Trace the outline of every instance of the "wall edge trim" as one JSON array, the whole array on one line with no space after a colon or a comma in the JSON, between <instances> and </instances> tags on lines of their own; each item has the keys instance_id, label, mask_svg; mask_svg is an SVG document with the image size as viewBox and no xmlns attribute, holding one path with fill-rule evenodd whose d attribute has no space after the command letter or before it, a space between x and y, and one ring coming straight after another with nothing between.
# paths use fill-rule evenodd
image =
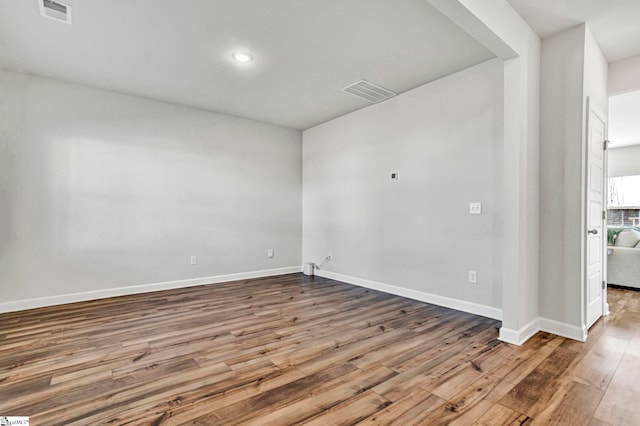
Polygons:
<instances>
[{"instance_id":1,"label":"wall edge trim","mask_svg":"<svg viewBox=\"0 0 640 426\"><path fill-rule=\"evenodd\" d=\"M535 318L517 330L512 329L504 327L501 327L499 333L499 340L512 344L519 346L523 344L540 330L540 318Z\"/></svg>"}]
</instances>

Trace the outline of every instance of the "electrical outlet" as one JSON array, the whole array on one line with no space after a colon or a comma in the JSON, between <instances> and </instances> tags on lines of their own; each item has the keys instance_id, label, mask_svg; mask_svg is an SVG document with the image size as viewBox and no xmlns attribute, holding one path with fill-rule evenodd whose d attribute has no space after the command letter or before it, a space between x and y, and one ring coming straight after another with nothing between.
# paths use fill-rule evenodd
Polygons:
<instances>
[{"instance_id":1,"label":"electrical outlet","mask_svg":"<svg viewBox=\"0 0 640 426\"><path fill-rule=\"evenodd\" d=\"M269 258L273 258L274 256L274 249L267 249L267 257Z\"/></svg>"},{"instance_id":2,"label":"electrical outlet","mask_svg":"<svg viewBox=\"0 0 640 426\"><path fill-rule=\"evenodd\" d=\"M197 263L197 257L196 255L192 255L190 258L190 264L192 265L196 265Z\"/></svg>"},{"instance_id":3,"label":"electrical outlet","mask_svg":"<svg viewBox=\"0 0 640 426\"><path fill-rule=\"evenodd\" d=\"M472 202L470 203L469 204L469 214L473 214L477 215L481 214L482 210L482 207L480 202Z\"/></svg>"},{"instance_id":4,"label":"electrical outlet","mask_svg":"<svg viewBox=\"0 0 640 426\"><path fill-rule=\"evenodd\" d=\"M469 283L477 283L477 272L472 270L469 270L468 273L468 279Z\"/></svg>"},{"instance_id":5,"label":"electrical outlet","mask_svg":"<svg viewBox=\"0 0 640 426\"><path fill-rule=\"evenodd\" d=\"M391 180L398 180L399 178L399 172L395 171L394 171L390 173L390 176Z\"/></svg>"}]
</instances>

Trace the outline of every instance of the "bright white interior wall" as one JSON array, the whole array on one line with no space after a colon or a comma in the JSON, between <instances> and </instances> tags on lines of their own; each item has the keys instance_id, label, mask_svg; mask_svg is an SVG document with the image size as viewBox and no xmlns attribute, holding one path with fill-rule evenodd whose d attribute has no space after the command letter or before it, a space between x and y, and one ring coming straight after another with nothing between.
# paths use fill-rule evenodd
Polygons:
<instances>
[{"instance_id":1,"label":"bright white interior wall","mask_svg":"<svg viewBox=\"0 0 640 426\"><path fill-rule=\"evenodd\" d=\"M301 132L281 127L12 72L0 71L0 303L4 302L168 281L296 266L301 265ZM198 265L189 265L190 255L198 255ZM275 258L268 259L266 249L275 248Z\"/></svg>"},{"instance_id":2,"label":"bright white interior wall","mask_svg":"<svg viewBox=\"0 0 640 426\"><path fill-rule=\"evenodd\" d=\"M303 261L320 261L332 250L334 259L325 268L331 272L497 308L501 308L502 224L502 60L495 59L405 93L393 99L341 117L303 132ZM482 201L482 215L469 215L470 201ZM478 284L468 284L468 270L477 270ZM391 171L399 171L399 181L390 181Z\"/></svg>"},{"instance_id":3,"label":"bright white interior wall","mask_svg":"<svg viewBox=\"0 0 640 426\"><path fill-rule=\"evenodd\" d=\"M640 144L640 90L635 90L624 93L610 96L608 104L609 110L609 115L608 138L611 142L611 148L616 149L621 147Z\"/></svg>"},{"instance_id":4,"label":"bright white interior wall","mask_svg":"<svg viewBox=\"0 0 640 426\"><path fill-rule=\"evenodd\" d=\"M608 177L614 177L625 176L640 175L640 145L635 145L618 148L608 150Z\"/></svg>"},{"instance_id":5,"label":"bright white interior wall","mask_svg":"<svg viewBox=\"0 0 640 426\"><path fill-rule=\"evenodd\" d=\"M640 89L640 56L636 56L608 64L608 94L613 95Z\"/></svg>"},{"instance_id":6,"label":"bright white interior wall","mask_svg":"<svg viewBox=\"0 0 640 426\"><path fill-rule=\"evenodd\" d=\"M540 316L545 319L563 323L579 331L583 326L583 302L582 298L584 265L584 194L585 182L587 99L603 114L607 115L607 63L600 49L587 26L581 25L543 40L542 45L541 89L541 152L540 267Z\"/></svg>"}]
</instances>

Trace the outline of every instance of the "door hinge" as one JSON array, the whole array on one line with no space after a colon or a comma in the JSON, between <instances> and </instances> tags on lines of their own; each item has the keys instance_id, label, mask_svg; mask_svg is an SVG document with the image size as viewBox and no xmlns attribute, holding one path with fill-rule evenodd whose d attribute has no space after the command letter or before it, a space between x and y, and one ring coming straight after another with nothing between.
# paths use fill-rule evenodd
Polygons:
<instances>
[{"instance_id":1,"label":"door hinge","mask_svg":"<svg viewBox=\"0 0 640 426\"><path fill-rule=\"evenodd\" d=\"M602 284L602 289L605 289L606 287L605 281L603 279Z\"/></svg>"},{"instance_id":2,"label":"door hinge","mask_svg":"<svg viewBox=\"0 0 640 426\"><path fill-rule=\"evenodd\" d=\"M610 141L608 140L604 140L603 145L603 150L607 150L610 143Z\"/></svg>"},{"instance_id":3,"label":"door hinge","mask_svg":"<svg viewBox=\"0 0 640 426\"><path fill-rule=\"evenodd\" d=\"M602 219L605 220L606 218L606 211L603 210L602 213Z\"/></svg>"}]
</instances>

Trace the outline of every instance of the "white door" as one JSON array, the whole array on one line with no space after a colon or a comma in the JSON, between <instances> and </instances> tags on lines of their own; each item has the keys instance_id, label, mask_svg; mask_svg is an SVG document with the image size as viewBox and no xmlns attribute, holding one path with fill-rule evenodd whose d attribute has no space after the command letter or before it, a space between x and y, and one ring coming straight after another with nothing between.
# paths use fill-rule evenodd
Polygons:
<instances>
[{"instance_id":1,"label":"white door","mask_svg":"<svg viewBox=\"0 0 640 426\"><path fill-rule=\"evenodd\" d=\"M587 327L589 327L604 314L604 305L606 298L606 292L604 282L604 255L606 248L606 228L604 224L605 218L605 163L606 119L589 105L589 110L587 129L587 184L586 193L587 204L586 268L586 313Z\"/></svg>"}]
</instances>

